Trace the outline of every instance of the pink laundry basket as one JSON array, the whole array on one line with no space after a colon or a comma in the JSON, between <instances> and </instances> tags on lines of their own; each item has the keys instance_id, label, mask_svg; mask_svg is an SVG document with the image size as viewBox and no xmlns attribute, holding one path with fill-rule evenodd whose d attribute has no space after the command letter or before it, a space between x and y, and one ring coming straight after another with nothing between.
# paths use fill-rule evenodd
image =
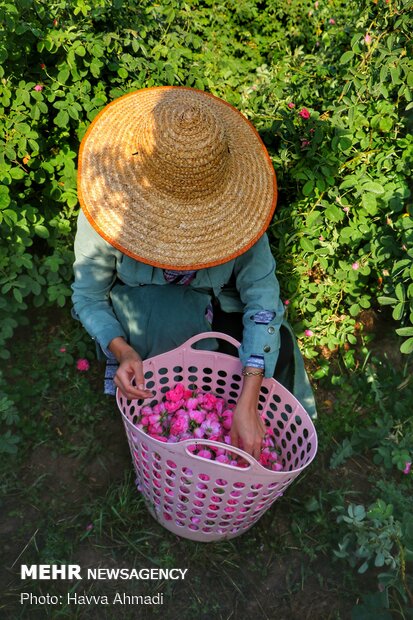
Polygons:
<instances>
[{"instance_id":1,"label":"pink laundry basket","mask_svg":"<svg viewBox=\"0 0 413 620\"><path fill-rule=\"evenodd\" d=\"M283 471L270 471L241 449L229 446L229 451L242 457L249 465L244 468L207 460L189 452L188 446L213 446L222 448L223 444L214 441L190 439L176 443L163 443L149 436L135 426L143 401L129 401L117 389L117 403L122 414L137 478L137 482L152 516L167 529L178 535L192 540L205 542L233 538L247 531L263 514L315 457L317 450L317 435L309 415L293 395L274 379L264 379L260 391L258 408L267 427L273 429ZM203 339L215 337L225 340L238 347L240 343L223 333L208 332L193 337L174 350L145 360L143 364L146 387L155 393L153 401L144 403L154 405L163 399L165 392L182 382L187 388L213 392L231 403L236 403L242 387L241 363L236 357L221 353L193 349L192 345Z\"/></svg>"}]
</instances>

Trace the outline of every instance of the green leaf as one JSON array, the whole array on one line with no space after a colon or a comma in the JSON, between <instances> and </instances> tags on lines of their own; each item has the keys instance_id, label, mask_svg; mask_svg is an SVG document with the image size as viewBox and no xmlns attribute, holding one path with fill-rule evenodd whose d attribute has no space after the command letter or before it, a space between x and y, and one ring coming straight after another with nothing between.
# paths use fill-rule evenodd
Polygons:
<instances>
[{"instance_id":1,"label":"green leaf","mask_svg":"<svg viewBox=\"0 0 413 620\"><path fill-rule=\"evenodd\" d=\"M362 189L366 191L374 193L379 195L384 193L385 191L382 185L376 182L371 181L363 185Z\"/></svg>"},{"instance_id":2,"label":"green leaf","mask_svg":"<svg viewBox=\"0 0 413 620\"><path fill-rule=\"evenodd\" d=\"M393 319L397 321L399 321L402 319L404 310L404 304L402 303L398 303L393 310L392 315Z\"/></svg>"},{"instance_id":3,"label":"green leaf","mask_svg":"<svg viewBox=\"0 0 413 620\"><path fill-rule=\"evenodd\" d=\"M403 285L400 283L399 282L396 286L395 291L396 296L398 300L403 302L405 299L405 293Z\"/></svg>"},{"instance_id":4,"label":"green leaf","mask_svg":"<svg viewBox=\"0 0 413 620\"><path fill-rule=\"evenodd\" d=\"M396 302L397 304L397 299L392 297L381 296L379 297L378 298L378 302L382 305L394 305Z\"/></svg>"},{"instance_id":5,"label":"green leaf","mask_svg":"<svg viewBox=\"0 0 413 620\"><path fill-rule=\"evenodd\" d=\"M22 295L19 289L17 288L13 288L13 295L16 300L18 303L22 303L23 299Z\"/></svg>"},{"instance_id":6,"label":"green leaf","mask_svg":"<svg viewBox=\"0 0 413 620\"><path fill-rule=\"evenodd\" d=\"M37 224L34 226L34 230L36 234L40 237L45 239L49 237L49 233L48 229L44 226L40 224Z\"/></svg>"},{"instance_id":7,"label":"green leaf","mask_svg":"<svg viewBox=\"0 0 413 620\"><path fill-rule=\"evenodd\" d=\"M400 349L401 353L406 354L411 354L413 351L413 338L410 338L404 342L401 346Z\"/></svg>"},{"instance_id":8,"label":"green leaf","mask_svg":"<svg viewBox=\"0 0 413 620\"><path fill-rule=\"evenodd\" d=\"M65 67L59 71L57 78L57 80L61 83L65 84L68 79L70 75L70 71L68 67L67 66Z\"/></svg>"},{"instance_id":9,"label":"green leaf","mask_svg":"<svg viewBox=\"0 0 413 620\"><path fill-rule=\"evenodd\" d=\"M354 52L350 50L349 50L342 55L340 59L340 64L347 64L354 56Z\"/></svg>"},{"instance_id":10,"label":"green leaf","mask_svg":"<svg viewBox=\"0 0 413 620\"><path fill-rule=\"evenodd\" d=\"M362 204L363 206L370 215L375 215L377 212L377 200L374 194L370 193L366 193L362 195Z\"/></svg>"},{"instance_id":11,"label":"green leaf","mask_svg":"<svg viewBox=\"0 0 413 620\"><path fill-rule=\"evenodd\" d=\"M1 185L0 188L0 210L2 210L6 209L9 205L11 201L8 187Z\"/></svg>"},{"instance_id":12,"label":"green leaf","mask_svg":"<svg viewBox=\"0 0 413 620\"><path fill-rule=\"evenodd\" d=\"M334 222L339 222L343 220L345 216L344 212L339 208L335 205L331 204L326 207L325 212L326 218Z\"/></svg>"},{"instance_id":13,"label":"green leaf","mask_svg":"<svg viewBox=\"0 0 413 620\"><path fill-rule=\"evenodd\" d=\"M385 117L381 119L380 120L379 127L382 132L388 132L392 129L393 125L393 120L389 117Z\"/></svg>"},{"instance_id":14,"label":"green leaf","mask_svg":"<svg viewBox=\"0 0 413 620\"><path fill-rule=\"evenodd\" d=\"M313 252L315 248L313 242L309 239L305 237L301 237L300 240L300 245L305 252Z\"/></svg>"},{"instance_id":15,"label":"green leaf","mask_svg":"<svg viewBox=\"0 0 413 620\"><path fill-rule=\"evenodd\" d=\"M65 128L67 127L69 120L69 115L67 111L65 110L60 110L54 120L55 124L60 127Z\"/></svg>"},{"instance_id":16,"label":"green leaf","mask_svg":"<svg viewBox=\"0 0 413 620\"><path fill-rule=\"evenodd\" d=\"M413 338L413 326L409 327L405 327L399 328L395 330L398 335L403 336L412 336Z\"/></svg>"}]
</instances>

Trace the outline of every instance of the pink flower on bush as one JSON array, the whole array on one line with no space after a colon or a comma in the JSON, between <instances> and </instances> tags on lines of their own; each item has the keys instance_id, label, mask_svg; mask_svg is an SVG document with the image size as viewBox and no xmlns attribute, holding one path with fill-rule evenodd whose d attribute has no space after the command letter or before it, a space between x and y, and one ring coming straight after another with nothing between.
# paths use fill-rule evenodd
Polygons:
<instances>
[{"instance_id":1,"label":"pink flower on bush","mask_svg":"<svg viewBox=\"0 0 413 620\"><path fill-rule=\"evenodd\" d=\"M334 19L332 18L330 18L329 21L330 24L333 25L336 23Z\"/></svg>"},{"instance_id":2,"label":"pink flower on bush","mask_svg":"<svg viewBox=\"0 0 413 620\"><path fill-rule=\"evenodd\" d=\"M312 143L308 140L305 139L301 141L301 147L302 149L307 147Z\"/></svg>"},{"instance_id":3,"label":"pink flower on bush","mask_svg":"<svg viewBox=\"0 0 413 620\"><path fill-rule=\"evenodd\" d=\"M90 366L89 362L87 359L83 358L79 359L78 358L76 365L77 370L82 372L87 371L89 370Z\"/></svg>"},{"instance_id":4,"label":"pink flower on bush","mask_svg":"<svg viewBox=\"0 0 413 620\"><path fill-rule=\"evenodd\" d=\"M292 102L291 102L287 104L287 107L291 109L295 108L295 104Z\"/></svg>"},{"instance_id":5,"label":"pink flower on bush","mask_svg":"<svg viewBox=\"0 0 413 620\"><path fill-rule=\"evenodd\" d=\"M284 302L284 305L287 306L290 304L290 300L288 299L287 298Z\"/></svg>"},{"instance_id":6,"label":"pink flower on bush","mask_svg":"<svg viewBox=\"0 0 413 620\"><path fill-rule=\"evenodd\" d=\"M370 34L366 33L365 38L364 36L364 41L366 45L370 45L372 41L372 36L371 38Z\"/></svg>"},{"instance_id":7,"label":"pink flower on bush","mask_svg":"<svg viewBox=\"0 0 413 620\"><path fill-rule=\"evenodd\" d=\"M38 92L42 91L44 87L42 86L44 85L38 84L34 86L34 90Z\"/></svg>"},{"instance_id":8,"label":"pink flower on bush","mask_svg":"<svg viewBox=\"0 0 413 620\"><path fill-rule=\"evenodd\" d=\"M343 207L343 211L347 214L349 213L350 209L349 207Z\"/></svg>"},{"instance_id":9,"label":"pink flower on bush","mask_svg":"<svg viewBox=\"0 0 413 620\"><path fill-rule=\"evenodd\" d=\"M310 337L314 335L313 331L310 329L306 329L304 333L305 333L305 336Z\"/></svg>"},{"instance_id":10,"label":"pink flower on bush","mask_svg":"<svg viewBox=\"0 0 413 620\"><path fill-rule=\"evenodd\" d=\"M358 262L354 262L352 265L352 269L354 270L358 270L360 266Z\"/></svg>"},{"instance_id":11,"label":"pink flower on bush","mask_svg":"<svg viewBox=\"0 0 413 620\"><path fill-rule=\"evenodd\" d=\"M406 462L405 465L405 467L403 471L404 474L407 475L410 473L412 464L411 462Z\"/></svg>"},{"instance_id":12,"label":"pink flower on bush","mask_svg":"<svg viewBox=\"0 0 413 620\"><path fill-rule=\"evenodd\" d=\"M310 117L310 113L307 108L302 108L299 113L299 117L300 116L304 119L309 119Z\"/></svg>"},{"instance_id":13,"label":"pink flower on bush","mask_svg":"<svg viewBox=\"0 0 413 620\"><path fill-rule=\"evenodd\" d=\"M59 350L59 352L64 353L67 351L66 347L60 347Z\"/></svg>"}]
</instances>

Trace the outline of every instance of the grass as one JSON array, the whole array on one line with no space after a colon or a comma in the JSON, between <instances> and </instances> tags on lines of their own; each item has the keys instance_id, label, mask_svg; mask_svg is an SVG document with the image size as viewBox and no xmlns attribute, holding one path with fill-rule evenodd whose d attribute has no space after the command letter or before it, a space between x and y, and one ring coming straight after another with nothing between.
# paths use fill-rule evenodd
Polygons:
<instances>
[{"instance_id":1,"label":"grass","mask_svg":"<svg viewBox=\"0 0 413 620\"><path fill-rule=\"evenodd\" d=\"M361 609L362 596L377 592L377 570L373 568L362 576L345 561L333 556L344 533L337 525L335 508L353 502L367 505L379 496L393 504L397 514L410 509L411 479L393 468L390 472L373 463L371 450L360 450L335 469L330 469L330 457L341 441L359 429L370 429L377 413L376 393L367 383L366 365L362 371L349 372L339 366L319 386L317 391L320 413L317 425L320 445L317 459L247 534L229 541L207 544L191 542L171 534L153 520L135 486L126 439L114 401L102 395L102 367L94 361L88 373L76 372L75 361L81 356L92 360L94 352L80 328L64 314L54 319L36 317L33 330L22 332L14 342L13 365L4 376L3 389L14 402L19 418L12 431L20 438L17 455L4 458L1 503L4 561L0 576L5 596L0 611L7 618L147 618L229 620L309 618L327 620L350 618L352 608ZM69 582L21 581L19 564L78 564L82 567L133 568L189 568L186 581L95 581ZM408 365L393 368L383 359L369 355L368 367L372 373L381 374L382 397L390 402L397 386L405 382L407 387L398 391L399 402L407 407L411 396ZM67 592L113 597L115 592L148 596L163 592L165 605L140 607L67 604ZM393 585L387 589L389 607L396 618L409 618L406 595ZM62 605L20 605L19 596L22 591L62 596ZM383 606L376 617L385 619L388 612ZM33 350L39 363L33 368Z\"/></svg>"}]
</instances>

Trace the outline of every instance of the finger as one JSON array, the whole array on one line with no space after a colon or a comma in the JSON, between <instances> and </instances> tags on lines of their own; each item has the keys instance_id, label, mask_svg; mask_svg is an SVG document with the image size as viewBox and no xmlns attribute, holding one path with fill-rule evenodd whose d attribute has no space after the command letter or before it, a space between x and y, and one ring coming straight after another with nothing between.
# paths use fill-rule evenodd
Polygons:
<instances>
[{"instance_id":1,"label":"finger","mask_svg":"<svg viewBox=\"0 0 413 620\"><path fill-rule=\"evenodd\" d=\"M232 429L230 435L231 445L235 447L239 447L239 437L236 431Z\"/></svg>"},{"instance_id":2,"label":"finger","mask_svg":"<svg viewBox=\"0 0 413 620\"><path fill-rule=\"evenodd\" d=\"M130 381L124 381L122 376L115 375L114 380L115 385L117 386L125 397L131 400L153 398L153 393L148 390L142 390L131 385Z\"/></svg>"},{"instance_id":3,"label":"finger","mask_svg":"<svg viewBox=\"0 0 413 620\"><path fill-rule=\"evenodd\" d=\"M144 378L143 367L142 362L140 362L136 361L136 362L131 363L131 369L134 375L135 379L135 383L138 388L138 389L145 390L145 383Z\"/></svg>"},{"instance_id":4,"label":"finger","mask_svg":"<svg viewBox=\"0 0 413 620\"><path fill-rule=\"evenodd\" d=\"M255 444L253 449L252 452L252 456L257 460L259 460L261 453L261 443L259 442Z\"/></svg>"},{"instance_id":5,"label":"finger","mask_svg":"<svg viewBox=\"0 0 413 620\"><path fill-rule=\"evenodd\" d=\"M145 388L144 384L142 366L140 362L134 362L129 365L124 366L120 366L115 376L117 376L122 383L123 388L137 394L136 389L143 394L138 397L145 398L153 396L153 392ZM132 382L135 375L135 386Z\"/></svg>"},{"instance_id":6,"label":"finger","mask_svg":"<svg viewBox=\"0 0 413 620\"><path fill-rule=\"evenodd\" d=\"M253 452L254 448L253 444L250 442L245 442L242 449L249 454L253 456Z\"/></svg>"}]
</instances>

